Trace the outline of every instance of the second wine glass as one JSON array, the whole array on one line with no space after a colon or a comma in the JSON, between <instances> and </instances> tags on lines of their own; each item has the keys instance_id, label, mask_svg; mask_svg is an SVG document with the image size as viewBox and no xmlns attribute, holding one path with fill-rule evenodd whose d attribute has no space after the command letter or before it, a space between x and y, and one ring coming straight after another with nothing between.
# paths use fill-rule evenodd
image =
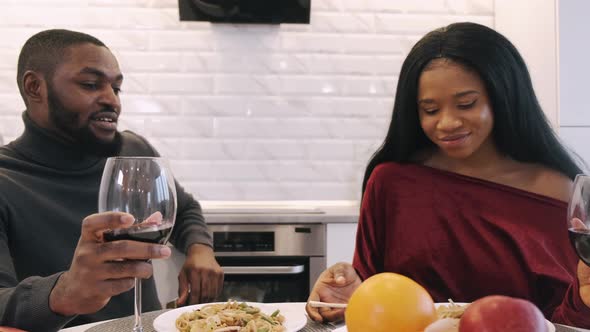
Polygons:
<instances>
[{"instance_id":1,"label":"second wine glass","mask_svg":"<svg viewBox=\"0 0 590 332\"><path fill-rule=\"evenodd\" d=\"M125 212L134 216L135 220L131 227L104 232L104 241L129 240L164 244L168 240L175 221L177 206L175 182L171 171L166 160L158 157L112 157L107 159L103 173L100 186L98 208L99 212ZM143 332L141 320L141 280L135 279L135 321L133 332Z\"/></svg>"},{"instance_id":2,"label":"second wine glass","mask_svg":"<svg viewBox=\"0 0 590 332\"><path fill-rule=\"evenodd\" d=\"M590 221L589 217L590 199L590 176L581 174L576 176L574 183L574 187L570 199L568 207L567 224L570 241L578 256L586 265L590 266Z\"/></svg>"}]
</instances>

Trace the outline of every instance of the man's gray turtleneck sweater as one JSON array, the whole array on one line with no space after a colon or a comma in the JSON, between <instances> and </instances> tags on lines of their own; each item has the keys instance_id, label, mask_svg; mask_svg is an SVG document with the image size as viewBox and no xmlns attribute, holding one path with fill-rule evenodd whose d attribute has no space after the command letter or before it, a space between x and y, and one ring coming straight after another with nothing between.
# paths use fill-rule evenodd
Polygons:
<instances>
[{"instance_id":1,"label":"man's gray turtleneck sweater","mask_svg":"<svg viewBox=\"0 0 590 332\"><path fill-rule=\"evenodd\" d=\"M25 112L23 116L25 130L22 136L0 149L0 325L17 327L29 331L55 331L63 327L125 316L133 314L133 290L114 296L105 307L95 314L66 317L53 313L49 307L49 295L60 274L68 269L81 231L81 221L88 215L96 213L100 180L106 159L82 153L73 145L60 139L50 132L35 125ZM177 184L178 198L178 213L171 241L179 250L186 252L189 246L196 243L211 245L212 241L204 221L199 204ZM121 156L156 156L157 152L141 137L131 132L122 132ZM160 308L153 278L143 282L143 311L155 310Z\"/></svg>"}]
</instances>

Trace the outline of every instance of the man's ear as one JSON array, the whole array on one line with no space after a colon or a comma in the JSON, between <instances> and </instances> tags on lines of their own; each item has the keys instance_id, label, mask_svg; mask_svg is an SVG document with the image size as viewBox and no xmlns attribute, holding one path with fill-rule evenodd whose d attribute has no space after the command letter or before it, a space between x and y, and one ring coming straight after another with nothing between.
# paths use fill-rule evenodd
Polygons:
<instances>
[{"instance_id":1,"label":"man's ear","mask_svg":"<svg viewBox=\"0 0 590 332\"><path fill-rule=\"evenodd\" d=\"M29 102L39 103L43 103L47 94L46 91L46 86L44 77L40 73L30 70L29 70L24 73L23 78L23 91L25 95Z\"/></svg>"}]
</instances>

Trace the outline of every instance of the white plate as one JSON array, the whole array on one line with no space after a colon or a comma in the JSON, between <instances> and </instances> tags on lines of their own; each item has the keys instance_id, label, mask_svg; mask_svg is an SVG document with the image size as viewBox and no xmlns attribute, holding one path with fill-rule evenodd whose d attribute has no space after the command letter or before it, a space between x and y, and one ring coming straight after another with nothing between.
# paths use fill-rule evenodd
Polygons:
<instances>
[{"instance_id":1,"label":"white plate","mask_svg":"<svg viewBox=\"0 0 590 332\"><path fill-rule=\"evenodd\" d=\"M556 331L555 327L552 323L547 320L546 321L548 327L548 331L550 332L554 332ZM332 331L333 332L347 332L347 330L345 326L340 328L339 328ZM441 305L449 305L449 303L435 303L435 307L437 307ZM456 304L464 305L467 303L457 303Z\"/></svg>"},{"instance_id":2,"label":"white plate","mask_svg":"<svg viewBox=\"0 0 590 332\"><path fill-rule=\"evenodd\" d=\"M260 308L262 312L271 315L275 310L279 309L281 314L285 317L284 325L288 332L296 332L302 329L307 323L307 318L305 315L304 310L289 310L289 306L278 304L268 304L251 302L247 302L249 305ZM192 311L201 307L213 303L209 303L205 304L201 304L183 307L168 311L156 317L153 323L154 329L158 332L177 332L175 321L182 313Z\"/></svg>"}]
</instances>

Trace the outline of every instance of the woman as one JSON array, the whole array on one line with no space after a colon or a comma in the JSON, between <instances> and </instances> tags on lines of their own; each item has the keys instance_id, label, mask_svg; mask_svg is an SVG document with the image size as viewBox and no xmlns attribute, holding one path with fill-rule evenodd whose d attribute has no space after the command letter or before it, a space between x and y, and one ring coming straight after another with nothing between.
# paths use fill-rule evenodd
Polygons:
<instances>
[{"instance_id":1,"label":"woman","mask_svg":"<svg viewBox=\"0 0 590 332\"><path fill-rule=\"evenodd\" d=\"M308 299L344 303L364 279L381 272L395 272L408 276L426 288L436 302L445 302L450 298L459 302L470 302L487 295L496 294L525 298L535 303L549 319L563 324L590 327L590 268L579 263L568 241L566 222L567 203L575 175L581 172L554 134L537 101L525 63L513 45L504 37L490 28L472 23L460 23L430 32L412 48L401 69L391 124L384 142L368 164L363 183L363 196L353 265L340 263L323 272ZM307 307L308 314L316 321L342 319L343 311Z\"/></svg>"}]
</instances>

